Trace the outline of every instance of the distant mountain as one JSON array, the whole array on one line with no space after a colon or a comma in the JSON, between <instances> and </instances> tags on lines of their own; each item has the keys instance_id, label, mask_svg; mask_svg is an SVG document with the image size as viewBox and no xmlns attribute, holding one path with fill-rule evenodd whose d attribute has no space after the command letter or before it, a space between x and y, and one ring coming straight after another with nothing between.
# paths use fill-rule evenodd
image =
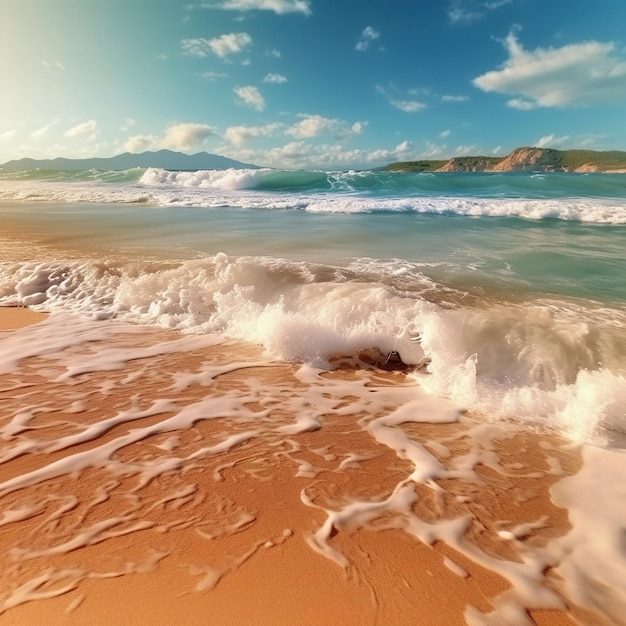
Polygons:
<instances>
[{"instance_id":1,"label":"distant mountain","mask_svg":"<svg viewBox=\"0 0 626 626\"><path fill-rule=\"evenodd\" d=\"M547 172L585 172L626 173L626 151L559 150L532 147L515 148L507 157L470 156L456 157L446 160L424 160L392 163L383 168L387 171L428 172L532 172L536 171Z\"/></svg>"},{"instance_id":2,"label":"distant mountain","mask_svg":"<svg viewBox=\"0 0 626 626\"><path fill-rule=\"evenodd\" d=\"M153 167L171 170L228 169L259 169L259 166L243 163L223 156L202 152L191 155L164 149L156 152L147 151L139 154L125 153L108 158L70 159L65 158L45 159L40 160L28 158L8 161L0 166L0 168L15 170L20 169L83 170L96 169L123 170L138 167L142 168Z\"/></svg>"}]
</instances>

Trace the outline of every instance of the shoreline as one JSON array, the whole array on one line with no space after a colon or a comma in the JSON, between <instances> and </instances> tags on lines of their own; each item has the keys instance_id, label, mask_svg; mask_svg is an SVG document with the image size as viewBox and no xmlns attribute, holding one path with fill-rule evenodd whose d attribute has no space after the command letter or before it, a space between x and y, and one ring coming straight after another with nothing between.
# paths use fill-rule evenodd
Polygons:
<instances>
[{"instance_id":1,"label":"shoreline","mask_svg":"<svg viewBox=\"0 0 626 626\"><path fill-rule=\"evenodd\" d=\"M577 474L582 464L579 450L555 436L481 422L466 416L450 423L398 422L393 431L446 467L438 479L406 482L417 498L408 508L387 508L368 519L373 502L384 503L415 469L412 459L378 440L392 426L373 427L388 415L397 393L410 384L404 373L347 364L323 375L303 374L296 365L263 362L259 348L229 343L193 347L193 338L153 328L140 327L79 345L46 361L25 359L18 370L3 375L3 396L12 407L2 418L1 426L25 402L12 389L33 389L46 412L29 418L28 440L64 442L72 433L84 433L82 422L95 425L125 412L138 417L74 445L52 445L48 453L24 454L5 464L8 476L21 477L63 460L76 468L9 492L0 490L0 512L22 511L22 518L4 525L0 548L4 572L2 587L13 590L3 603L38 597L1 612L3 623L107 624L112 622L205 624L210 619L228 624L461 623L509 605L523 611L503 564L536 554L571 530L567 512L551 501L551 488L563 478ZM177 386L176 408L162 409L164 416L205 407L186 427L159 431L163 417L148 410L173 380ZM610 623L571 603L568 608L529 609L535 624ZM47 317L26 309L0 309L0 324L24 328ZM102 450L139 429L156 428L155 433L118 448L104 463L96 462ZM59 365L93 358L99 363L61 383ZM390 397L381 406L349 398L369 384ZM537 582L559 598L558 576L538 574ZM308 404L321 403L310 423L299 422ZM328 528L332 515L349 508L358 504L354 516L342 515ZM240 437L239 443L224 447L224 432ZM115 353L120 355L113 370L102 358ZM94 455L80 470L76 462L82 453ZM219 453L199 453L208 446L222 446ZM444 530L456 519L460 534ZM206 419L216 409L225 417ZM41 509L24 509L39 499ZM188 459L162 469L175 458Z\"/></svg>"}]
</instances>

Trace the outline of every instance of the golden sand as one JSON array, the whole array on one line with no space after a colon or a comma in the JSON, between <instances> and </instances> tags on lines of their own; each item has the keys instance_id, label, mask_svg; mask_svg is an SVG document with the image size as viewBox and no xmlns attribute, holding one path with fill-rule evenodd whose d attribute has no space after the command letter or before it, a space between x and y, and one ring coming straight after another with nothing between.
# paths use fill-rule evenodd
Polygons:
<instances>
[{"instance_id":1,"label":"golden sand","mask_svg":"<svg viewBox=\"0 0 626 626\"><path fill-rule=\"evenodd\" d=\"M19 328L42 321L48 315L22 307L0 307L0 330L10 330Z\"/></svg>"},{"instance_id":2,"label":"golden sand","mask_svg":"<svg viewBox=\"0 0 626 626\"><path fill-rule=\"evenodd\" d=\"M271 403L249 404L277 434L247 439L219 454L193 458L141 485L133 474L113 473L106 467L88 466L79 471L68 471L0 497L0 512L33 510L23 518L0 528L0 601L15 603L0 615L1 624L400 624L464 624L468 605L488 614L511 583L439 540L429 545L395 526L392 516L385 515L362 526L334 528L328 542L350 562L345 568L311 548L310 537L326 520L325 508L334 510L350 501L383 499L411 469L410 463L374 441L358 423L365 416L347 413L325 419L320 429L284 436L275 429L293 423L292 404L303 385L293 365L245 368L187 385L175 401L182 407L212 396L249 393L249 388L279 389ZM414 485L419 496L411 512L426 522L467 518L465 540L497 559L520 560L520 544L540 546L569 530L567 512L552 505L549 489L557 480L578 470L581 460L556 437L504 429L502 436L490 439L492 463L476 467L480 482L449 478L432 485ZM29 420L29 437L43 443L76 433L76 424L95 424L128 409L146 410L174 372L199 373L207 360L222 362L246 357L251 362L262 357L256 348L230 344L128 362L122 369L79 375L66 382L50 382L55 376L40 374L57 366L35 358L25 360L18 371L0 377L0 422L5 425L22 405L46 407ZM176 443L176 457L188 458L201 446L211 446L224 439L224 433L243 433L255 424L227 418L199 420L187 430L156 434L118 449L112 458L124 464L155 462ZM108 442L168 417L166 412L112 427L94 440L43 453L25 453L0 465L0 479L7 481ZM472 444L461 436L477 423L468 417L455 424L407 424L401 428L447 465L468 453ZM563 610L530 610L531 619L542 625L603 622L571 604ZM372 369L364 372L344 367L324 375L332 382L366 375L377 385L402 385L405 373ZM174 338L174 333L137 328L137 333L116 339L116 345L147 345ZM40 315L24 309L0 309L0 325L5 329L39 321ZM517 543L501 540L504 519L508 527L532 523L544 520ZM348 471L338 471L339 461L357 451L359 458ZM83 410L72 409L71 398L87 399ZM303 492L316 506L303 502ZM290 396L282 405L280 395Z\"/></svg>"}]
</instances>

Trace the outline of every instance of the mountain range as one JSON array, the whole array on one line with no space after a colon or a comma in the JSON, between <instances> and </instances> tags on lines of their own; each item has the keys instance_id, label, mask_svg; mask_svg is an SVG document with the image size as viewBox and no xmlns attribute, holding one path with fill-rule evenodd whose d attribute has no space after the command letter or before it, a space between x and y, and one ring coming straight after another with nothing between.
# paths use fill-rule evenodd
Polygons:
<instances>
[{"instance_id":1,"label":"mountain range","mask_svg":"<svg viewBox=\"0 0 626 626\"><path fill-rule=\"evenodd\" d=\"M191 155L164 149L156 152L147 151L135 154L127 152L107 158L67 159L68 158L40 159L23 158L18 160L12 160L0 165L0 168L12 170L48 169L53 170L81 170L98 169L121 170L152 167L173 170L191 171L209 169L259 169L259 166L243 163L223 156L202 152Z\"/></svg>"}]
</instances>

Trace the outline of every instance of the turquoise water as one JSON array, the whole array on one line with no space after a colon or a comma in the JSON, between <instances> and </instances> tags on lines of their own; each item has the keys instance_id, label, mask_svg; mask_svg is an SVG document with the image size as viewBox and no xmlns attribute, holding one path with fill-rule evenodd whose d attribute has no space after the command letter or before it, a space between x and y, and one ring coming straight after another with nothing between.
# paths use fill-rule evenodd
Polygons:
<instances>
[{"instance_id":1,"label":"turquoise water","mask_svg":"<svg viewBox=\"0 0 626 626\"><path fill-rule=\"evenodd\" d=\"M554 425L589 441L600 431L626 433L626 175L518 174L410 174L379 172L287 172L260 170L178 172L152 169L121 172L0 172L0 222L6 243L19 239L19 255L7 252L0 266L0 305L22 304L51 311L71 311L102 319L115 318L199 333L217 332L263 346L272 358L320 364L332 355L374 346L384 353L394 352L427 375L422 382L430 391L490 415Z\"/></svg>"},{"instance_id":2,"label":"turquoise water","mask_svg":"<svg viewBox=\"0 0 626 626\"><path fill-rule=\"evenodd\" d=\"M421 265L421 271L433 278L464 290L489 289L587 298L608 302L626 300L626 225L593 224L552 219L526 220L514 217L474 217L420 213L313 213L295 210L248 209L237 207L203 210L193 207L164 208L117 204L56 204L42 203L29 207L4 204L4 222L16 226L25 221L34 229L68 245L76 243L94 248L122 247L163 257L186 258L215 254L271 256L344 265L351 258L402 259Z\"/></svg>"}]
</instances>

